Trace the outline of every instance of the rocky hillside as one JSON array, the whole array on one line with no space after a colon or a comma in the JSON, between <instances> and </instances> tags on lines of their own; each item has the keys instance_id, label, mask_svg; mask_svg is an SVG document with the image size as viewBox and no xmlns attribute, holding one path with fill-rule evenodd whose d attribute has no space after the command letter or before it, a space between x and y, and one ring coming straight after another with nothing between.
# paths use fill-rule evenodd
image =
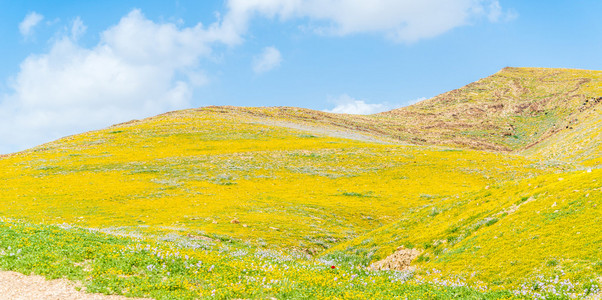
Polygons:
<instances>
[{"instance_id":1,"label":"rocky hillside","mask_svg":"<svg viewBox=\"0 0 602 300\"><path fill-rule=\"evenodd\" d=\"M387 142L422 145L441 145L465 148L501 151L515 151L534 147L541 142L556 136L565 136L582 123L591 130L599 131L600 123L588 120L598 117L602 109L602 71L563 69L526 68L505 68L497 73L460 88L410 106L374 115L363 116L328 113L293 107L254 108L220 107L203 108L200 110L220 112L226 114L234 112L259 118L316 127L323 127L366 135Z\"/></svg>"},{"instance_id":2,"label":"rocky hillside","mask_svg":"<svg viewBox=\"0 0 602 300\"><path fill-rule=\"evenodd\" d=\"M602 95L602 71L531 68L505 68L498 73L460 88L410 106L380 114L379 116L396 123L396 125L416 134L412 141L433 144L465 145L472 148L506 150L516 150L532 146L564 130L573 130L577 124L587 118L586 113L602 111L602 104L599 99Z\"/></svg>"}]
</instances>

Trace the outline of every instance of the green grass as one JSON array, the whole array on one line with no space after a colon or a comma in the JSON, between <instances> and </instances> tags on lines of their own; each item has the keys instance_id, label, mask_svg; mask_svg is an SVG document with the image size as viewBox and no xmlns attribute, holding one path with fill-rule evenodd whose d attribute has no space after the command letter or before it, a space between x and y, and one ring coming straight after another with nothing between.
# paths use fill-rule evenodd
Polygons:
<instances>
[{"instance_id":1,"label":"green grass","mask_svg":"<svg viewBox=\"0 0 602 300\"><path fill-rule=\"evenodd\" d=\"M344 263L332 261L320 261L244 245L229 240L225 242L196 242L173 236L160 239L121 237L74 227L44 226L13 221L3 220L0 224L0 268L28 274L37 274L52 278L67 278L77 282L89 292L109 294L122 294L135 297L152 297L158 299L202 299L263 298L274 297L281 299L334 298L347 299L450 299L454 298L471 299L506 299L513 296L508 291L482 292L466 287L413 281L411 275L392 272L369 272Z\"/></svg>"}]
</instances>

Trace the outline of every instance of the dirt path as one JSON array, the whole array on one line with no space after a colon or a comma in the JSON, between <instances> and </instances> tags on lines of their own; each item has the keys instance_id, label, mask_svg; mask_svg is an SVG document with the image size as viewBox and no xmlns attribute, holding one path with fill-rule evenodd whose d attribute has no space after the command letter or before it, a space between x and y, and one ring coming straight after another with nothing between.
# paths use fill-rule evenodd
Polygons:
<instances>
[{"instance_id":1,"label":"dirt path","mask_svg":"<svg viewBox=\"0 0 602 300\"><path fill-rule=\"evenodd\" d=\"M404 144L389 139L377 137L348 130L331 128L326 126L314 126L310 125L276 120L254 119L248 123L258 123L263 125L283 127L303 131L310 132L315 134L339 138L349 139L361 141L370 142L389 144Z\"/></svg>"},{"instance_id":2,"label":"dirt path","mask_svg":"<svg viewBox=\"0 0 602 300\"><path fill-rule=\"evenodd\" d=\"M0 299L7 299L32 300L37 299L68 300L116 300L135 299L119 296L110 296L99 294L88 294L84 292L76 290L73 282L64 279L48 280L41 276L28 276L15 272L0 271Z\"/></svg>"}]
</instances>

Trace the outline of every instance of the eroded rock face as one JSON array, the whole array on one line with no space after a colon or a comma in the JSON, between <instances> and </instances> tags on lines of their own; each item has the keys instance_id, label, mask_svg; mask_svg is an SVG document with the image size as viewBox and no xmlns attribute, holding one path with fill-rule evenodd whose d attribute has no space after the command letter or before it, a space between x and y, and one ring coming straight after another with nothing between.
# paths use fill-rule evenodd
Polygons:
<instances>
[{"instance_id":1,"label":"eroded rock face","mask_svg":"<svg viewBox=\"0 0 602 300\"><path fill-rule=\"evenodd\" d=\"M420 255L424 251L417 249L407 249L402 246L397 249L393 254L380 261L377 261L368 266L368 269L373 270L392 270L403 271L409 269L411 266L411 262Z\"/></svg>"}]
</instances>

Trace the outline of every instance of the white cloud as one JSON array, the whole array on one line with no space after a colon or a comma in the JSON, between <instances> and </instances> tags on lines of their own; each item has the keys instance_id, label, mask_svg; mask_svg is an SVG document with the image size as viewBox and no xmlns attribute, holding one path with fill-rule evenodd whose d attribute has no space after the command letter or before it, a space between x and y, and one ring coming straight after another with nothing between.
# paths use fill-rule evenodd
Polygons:
<instances>
[{"instance_id":1,"label":"white cloud","mask_svg":"<svg viewBox=\"0 0 602 300\"><path fill-rule=\"evenodd\" d=\"M83 22L79 16L73 21L71 29L71 37L74 41L75 40L79 39L80 36L84 34L87 28L83 23Z\"/></svg>"},{"instance_id":2,"label":"white cloud","mask_svg":"<svg viewBox=\"0 0 602 300\"><path fill-rule=\"evenodd\" d=\"M33 28L40 23L43 20L44 16L35 12L30 12L32 13L27 14L23 21L19 24L19 30L21 34L25 37L27 37L33 34Z\"/></svg>"},{"instance_id":3,"label":"white cloud","mask_svg":"<svg viewBox=\"0 0 602 300\"><path fill-rule=\"evenodd\" d=\"M487 15L488 18L490 22L498 22L503 13L500 5L498 1L492 1L489 5L489 11Z\"/></svg>"},{"instance_id":4,"label":"white cloud","mask_svg":"<svg viewBox=\"0 0 602 300\"><path fill-rule=\"evenodd\" d=\"M254 72L260 74L271 70L281 65L282 58L281 53L274 47L266 47L259 56L255 57L253 64L253 68Z\"/></svg>"},{"instance_id":5,"label":"white cloud","mask_svg":"<svg viewBox=\"0 0 602 300\"><path fill-rule=\"evenodd\" d=\"M505 13L497 0L375 0L371 1L357 0L229 0L228 4L229 10L223 19L221 30L228 35L231 42L241 42L241 35L245 33L252 17L258 15L285 20L296 18L309 19L315 32L333 35L346 35L358 33L380 33L397 42L413 42L442 34L456 27L467 25L477 19L486 18L493 22L503 17Z\"/></svg>"},{"instance_id":6,"label":"white cloud","mask_svg":"<svg viewBox=\"0 0 602 300\"><path fill-rule=\"evenodd\" d=\"M20 150L70 134L104 127L115 123L149 116L171 110L189 107L194 87L206 82L205 75L199 69L199 60L211 54L210 44L221 41L212 30L203 28L201 24L194 27L180 28L171 23L159 24L145 18L140 11L135 10L122 18L118 24L104 31L98 44L90 49L77 44L77 39L86 29L79 17L74 20L69 34L55 40L48 53L28 56L21 64L19 73L7 83L12 90L10 94L0 96L0 153Z\"/></svg>"},{"instance_id":7,"label":"white cloud","mask_svg":"<svg viewBox=\"0 0 602 300\"><path fill-rule=\"evenodd\" d=\"M425 97L420 97L412 100L410 100L406 102L406 106L408 106L416 104L422 101L427 100L427 98Z\"/></svg>"},{"instance_id":8,"label":"white cloud","mask_svg":"<svg viewBox=\"0 0 602 300\"><path fill-rule=\"evenodd\" d=\"M357 114L364 115L373 114L381 112L386 111L399 107L400 106L393 106L387 103L374 104L368 103L362 100L355 99L346 94L344 94L335 99L330 99L329 102L332 102L337 105L331 110L325 110L323 111L332 113L353 114Z\"/></svg>"}]
</instances>

